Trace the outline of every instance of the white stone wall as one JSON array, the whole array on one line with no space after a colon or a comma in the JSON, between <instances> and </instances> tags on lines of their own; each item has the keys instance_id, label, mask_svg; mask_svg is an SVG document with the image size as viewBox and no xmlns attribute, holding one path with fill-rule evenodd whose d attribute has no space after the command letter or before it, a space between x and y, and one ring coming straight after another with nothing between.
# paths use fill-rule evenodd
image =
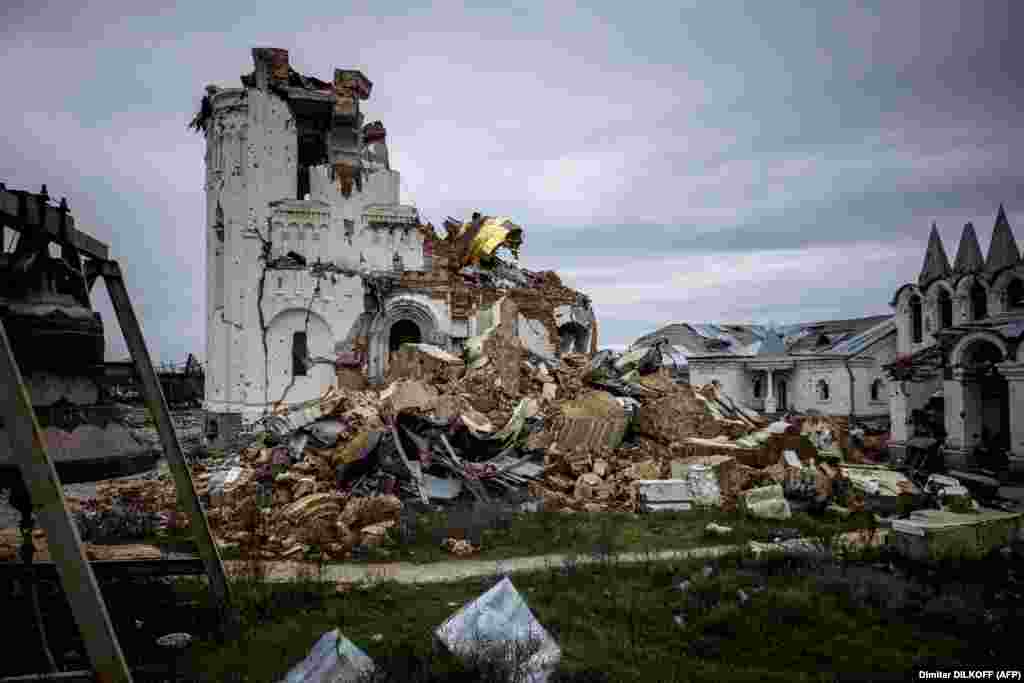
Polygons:
<instances>
[{"instance_id":1,"label":"white stone wall","mask_svg":"<svg viewBox=\"0 0 1024 683\"><path fill-rule=\"evenodd\" d=\"M930 396L942 386L941 377L930 381L917 383L907 382L890 382L890 415L892 428L891 437L892 441L901 442L910 437L910 431L907 421L913 410L923 408Z\"/></svg>"},{"instance_id":2,"label":"white stone wall","mask_svg":"<svg viewBox=\"0 0 1024 683\"><path fill-rule=\"evenodd\" d=\"M798 362L792 373L788 389L788 399L793 410L800 412L812 409L828 415L848 415L850 411L850 398L849 375L843 362L839 360L818 360ZM826 401L820 398L817 384L823 380L829 385L829 397Z\"/></svg>"},{"instance_id":3,"label":"white stone wall","mask_svg":"<svg viewBox=\"0 0 1024 683\"><path fill-rule=\"evenodd\" d=\"M741 361L726 360L702 361L691 358L689 363L690 371L690 384L694 386L701 386L709 384L717 380L725 393L737 400L745 402L752 397L752 381L745 369L741 366Z\"/></svg>"},{"instance_id":4,"label":"white stone wall","mask_svg":"<svg viewBox=\"0 0 1024 683\"><path fill-rule=\"evenodd\" d=\"M334 333L323 317L306 309L291 308L281 312L269 321L267 338L270 370L269 397L271 402L284 400L287 404L313 399L323 394L325 390L335 383L334 360ZM313 358L330 359L330 364L318 363L309 368L306 376L293 375L292 353L293 333L306 331L309 355ZM258 397L262 400L252 402L261 407L263 397Z\"/></svg>"}]
</instances>

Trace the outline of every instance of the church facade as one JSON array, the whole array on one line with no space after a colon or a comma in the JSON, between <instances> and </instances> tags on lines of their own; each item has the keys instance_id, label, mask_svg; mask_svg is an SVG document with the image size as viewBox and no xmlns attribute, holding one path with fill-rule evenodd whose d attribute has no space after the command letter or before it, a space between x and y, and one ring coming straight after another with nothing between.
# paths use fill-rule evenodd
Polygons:
<instances>
[{"instance_id":1,"label":"church facade","mask_svg":"<svg viewBox=\"0 0 1024 683\"><path fill-rule=\"evenodd\" d=\"M947 438L946 463L954 466L970 463L973 450L984 441L1010 453L1011 469L1024 470L1024 263L1003 206L999 206L987 255L983 257L976 231L970 222L964 228L952 266L936 227L932 227L922 269L917 281L902 285L890 301L895 311L898 356L889 367L891 393L892 449L898 452L913 435L914 414L928 407L941 412Z\"/></svg>"}]
</instances>

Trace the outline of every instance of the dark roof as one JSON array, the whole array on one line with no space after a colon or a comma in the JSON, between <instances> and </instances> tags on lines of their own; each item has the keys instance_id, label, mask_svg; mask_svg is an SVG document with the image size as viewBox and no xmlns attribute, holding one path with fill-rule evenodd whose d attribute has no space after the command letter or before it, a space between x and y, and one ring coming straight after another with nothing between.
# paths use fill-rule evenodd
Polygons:
<instances>
[{"instance_id":1,"label":"dark roof","mask_svg":"<svg viewBox=\"0 0 1024 683\"><path fill-rule=\"evenodd\" d=\"M688 355L715 354L753 356L779 356L789 353L826 353L843 355L860 352L861 348L847 348L844 344L891 319L891 314L861 318L813 322L786 326L777 331L763 325L734 325L671 323L637 339L633 347L647 346L662 338L678 349L685 349Z\"/></svg>"},{"instance_id":2,"label":"dark roof","mask_svg":"<svg viewBox=\"0 0 1024 683\"><path fill-rule=\"evenodd\" d=\"M819 351L826 351L846 340L863 333L891 319L892 315L880 315L861 318L840 320L823 321L802 324L800 333L794 336L786 349L791 353L803 353ZM820 341L827 341L827 344L819 344Z\"/></svg>"},{"instance_id":3,"label":"dark roof","mask_svg":"<svg viewBox=\"0 0 1024 683\"><path fill-rule=\"evenodd\" d=\"M947 277L951 272L949 261L935 223L933 223L930 234L924 262L919 278L919 284L923 286L937 279Z\"/></svg>"},{"instance_id":4,"label":"dark roof","mask_svg":"<svg viewBox=\"0 0 1024 683\"><path fill-rule=\"evenodd\" d=\"M986 270L994 272L1016 264L1020 261L1020 253L1004 210L1002 204L1000 204L985 265Z\"/></svg>"},{"instance_id":5,"label":"dark roof","mask_svg":"<svg viewBox=\"0 0 1024 683\"><path fill-rule=\"evenodd\" d=\"M953 269L956 274L963 274L981 271L984 267L984 262L975 229L972 223L968 222L964 227L960 240Z\"/></svg>"}]
</instances>

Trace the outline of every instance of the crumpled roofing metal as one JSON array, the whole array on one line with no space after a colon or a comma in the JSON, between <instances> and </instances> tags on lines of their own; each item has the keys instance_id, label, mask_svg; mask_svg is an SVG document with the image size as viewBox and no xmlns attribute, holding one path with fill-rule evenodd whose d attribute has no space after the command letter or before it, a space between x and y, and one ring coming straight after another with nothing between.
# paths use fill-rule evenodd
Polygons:
<instances>
[{"instance_id":1,"label":"crumpled roofing metal","mask_svg":"<svg viewBox=\"0 0 1024 683\"><path fill-rule=\"evenodd\" d=\"M500 246L507 246L515 255L522 242L522 228L514 223L508 218L500 217L496 218L486 217L472 240L465 256L463 265L479 263L482 258L491 256ZM458 234L463 235L471 224L464 223Z\"/></svg>"}]
</instances>

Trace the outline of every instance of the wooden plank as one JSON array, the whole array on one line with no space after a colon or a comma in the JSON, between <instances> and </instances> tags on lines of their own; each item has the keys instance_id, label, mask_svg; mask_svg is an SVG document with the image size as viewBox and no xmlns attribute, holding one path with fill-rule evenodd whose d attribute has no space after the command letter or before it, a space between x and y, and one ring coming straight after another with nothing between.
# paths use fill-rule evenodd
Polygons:
<instances>
[{"instance_id":1,"label":"wooden plank","mask_svg":"<svg viewBox=\"0 0 1024 683\"><path fill-rule=\"evenodd\" d=\"M77 529L66 508L63 492L53 464L48 455L42 432L35 418L31 402L15 360L4 327L0 321L0 388L0 411L7 428L15 461L19 464L32 501L33 510L50 540L49 548L58 570L65 595L70 604L98 680L111 683L130 683L132 679L96 580L85 554Z\"/></svg>"},{"instance_id":2,"label":"wooden plank","mask_svg":"<svg viewBox=\"0 0 1024 683\"><path fill-rule=\"evenodd\" d=\"M195 542L204 563L214 597L221 611L222 622L226 634L232 633L236 624L235 615L231 602L230 591L218 549L210 532L208 521L197 494L170 417L168 406L145 343L140 326L131 305L119 265L114 260L101 263L101 271L124 337L133 359L146 404L156 421L165 457L174 478L179 501L183 502L190 519Z\"/></svg>"},{"instance_id":3,"label":"wooden plank","mask_svg":"<svg viewBox=\"0 0 1024 683\"><path fill-rule=\"evenodd\" d=\"M186 559L134 560L100 560L89 562L93 572L100 579L125 576L146 577L181 576L192 576L205 574L205 565L200 557ZM18 562L0 562L0 577L21 577L30 575L42 579L52 580L59 577L54 562L35 562L28 566Z\"/></svg>"},{"instance_id":4,"label":"wooden plank","mask_svg":"<svg viewBox=\"0 0 1024 683\"><path fill-rule=\"evenodd\" d=\"M58 208L47 205L41 212L39 203L31 193L25 202L26 214L23 221L20 212L18 194L7 190L0 191L0 223L17 231L41 229L55 241L61 243L61 231L60 227L61 213ZM83 254L96 259L106 260L109 256L109 246L76 228L73 216L68 212L66 219L68 242Z\"/></svg>"}]
</instances>

